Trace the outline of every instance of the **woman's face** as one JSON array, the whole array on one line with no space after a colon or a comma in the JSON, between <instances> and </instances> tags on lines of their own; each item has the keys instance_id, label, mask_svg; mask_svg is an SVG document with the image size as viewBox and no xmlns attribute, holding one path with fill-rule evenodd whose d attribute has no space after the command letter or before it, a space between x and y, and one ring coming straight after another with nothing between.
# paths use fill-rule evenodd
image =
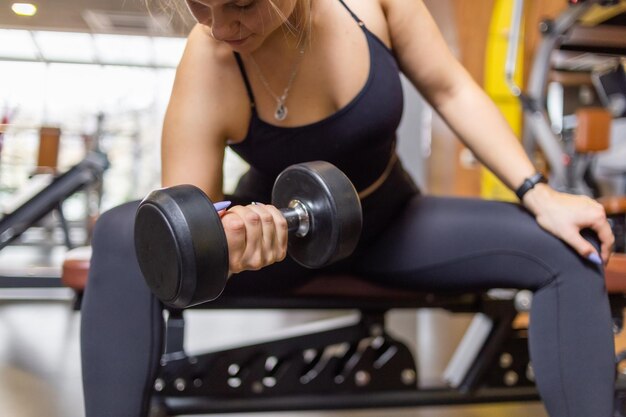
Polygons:
<instances>
[{"instance_id":1,"label":"woman's face","mask_svg":"<svg viewBox=\"0 0 626 417\"><path fill-rule=\"evenodd\" d=\"M297 0L185 0L192 14L198 22L209 27L214 38L229 45L232 49L241 52L251 52L259 47L269 35L284 24L293 11ZM276 7L272 6L271 1Z\"/></svg>"}]
</instances>

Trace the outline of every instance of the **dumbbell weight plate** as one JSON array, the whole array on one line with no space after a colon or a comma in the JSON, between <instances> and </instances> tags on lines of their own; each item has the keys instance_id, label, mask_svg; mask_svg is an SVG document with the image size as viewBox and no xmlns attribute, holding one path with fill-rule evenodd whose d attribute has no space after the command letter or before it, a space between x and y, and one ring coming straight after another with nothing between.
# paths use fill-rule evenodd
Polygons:
<instances>
[{"instance_id":1,"label":"dumbbell weight plate","mask_svg":"<svg viewBox=\"0 0 626 417\"><path fill-rule=\"evenodd\" d=\"M351 255L359 241L362 224L362 214L360 201L357 193L349 179L339 170L330 163L322 161L315 161L291 166L280 174L275 181L272 194L272 204L277 207L288 207L291 201L297 200L305 205L310 214L310 229L306 236L290 238L288 242L288 254L298 263L309 268L320 268Z\"/></svg>"},{"instance_id":2,"label":"dumbbell weight plate","mask_svg":"<svg viewBox=\"0 0 626 417\"><path fill-rule=\"evenodd\" d=\"M181 185L151 192L142 202L138 208L135 225L135 248L141 270L149 286L155 295L166 304L173 307L182 308L217 298L224 289L228 275L228 251L226 238L219 215L208 197L199 189L190 185ZM210 277L204 275L210 270ZM154 256L160 254L164 256Z\"/></svg>"}]
</instances>

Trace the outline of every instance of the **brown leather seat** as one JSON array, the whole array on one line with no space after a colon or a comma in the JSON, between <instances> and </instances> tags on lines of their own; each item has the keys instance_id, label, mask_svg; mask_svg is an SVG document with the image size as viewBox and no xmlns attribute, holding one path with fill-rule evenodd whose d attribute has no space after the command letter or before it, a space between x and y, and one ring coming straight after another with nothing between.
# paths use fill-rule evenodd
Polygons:
<instances>
[{"instance_id":1,"label":"brown leather seat","mask_svg":"<svg viewBox=\"0 0 626 417\"><path fill-rule=\"evenodd\" d=\"M606 286L609 293L626 293L626 254L620 253L614 253L611 257L605 271Z\"/></svg>"},{"instance_id":2,"label":"brown leather seat","mask_svg":"<svg viewBox=\"0 0 626 417\"><path fill-rule=\"evenodd\" d=\"M61 280L64 285L78 292L82 292L86 286L89 270L92 250L90 246L85 246L70 250L66 253L62 268L62 273Z\"/></svg>"},{"instance_id":3,"label":"brown leather seat","mask_svg":"<svg viewBox=\"0 0 626 417\"><path fill-rule=\"evenodd\" d=\"M312 296L316 297L325 296L337 298L343 297L352 298L367 298L371 297L378 298L405 300L414 296L411 292L398 289L387 288L362 280L357 277L348 275L332 276L326 276L322 275L308 282L294 291L293 295L299 297ZM80 292L85 288L88 276L91 254L91 247L81 247L68 251L63 265L62 274L62 282L66 286ZM626 293L626 254L616 253L612 256L606 269L606 284L609 293Z\"/></svg>"},{"instance_id":4,"label":"brown leather seat","mask_svg":"<svg viewBox=\"0 0 626 417\"><path fill-rule=\"evenodd\" d=\"M597 200L604 208L608 216L622 214L626 215L626 196L610 196L608 197L602 197Z\"/></svg>"},{"instance_id":5,"label":"brown leather seat","mask_svg":"<svg viewBox=\"0 0 626 417\"><path fill-rule=\"evenodd\" d=\"M369 298L367 297L408 299L412 296L409 292L381 287L350 275L327 276L321 275L295 290L292 295L299 297L312 296L318 297L323 296L336 297ZM77 291L82 291L86 286L89 271L91 255L91 247L80 247L68 251L63 264L61 281L64 285Z\"/></svg>"}]
</instances>

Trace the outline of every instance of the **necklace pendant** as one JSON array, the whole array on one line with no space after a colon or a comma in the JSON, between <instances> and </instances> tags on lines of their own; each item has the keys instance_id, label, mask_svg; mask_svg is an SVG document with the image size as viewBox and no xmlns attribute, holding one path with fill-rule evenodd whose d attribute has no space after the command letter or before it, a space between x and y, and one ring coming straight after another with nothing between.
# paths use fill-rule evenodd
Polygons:
<instances>
[{"instance_id":1,"label":"necklace pendant","mask_svg":"<svg viewBox=\"0 0 626 417\"><path fill-rule=\"evenodd\" d=\"M287 107L281 102L279 102L275 111L275 112L274 116L276 120L281 121L285 120L287 116L288 112Z\"/></svg>"}]
</instances>

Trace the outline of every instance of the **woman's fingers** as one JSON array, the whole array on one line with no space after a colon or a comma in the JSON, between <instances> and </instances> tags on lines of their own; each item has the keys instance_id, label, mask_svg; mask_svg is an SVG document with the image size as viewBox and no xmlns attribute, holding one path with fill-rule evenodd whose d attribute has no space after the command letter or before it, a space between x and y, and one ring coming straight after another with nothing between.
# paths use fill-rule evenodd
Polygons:
<instances>
[{"instance_id":1,"label":"woman's fingers","mask_svg":"<svg viewBox=\"0 0 626 417\"><path fill-rule=\"evenodd\" d=\"M243 260L247 245L246 230L246 225L237 207L234 207L222 216L222 223L226 237L228 247L229 263L229 269L231 273L237 273L243 271L245 267Z\"/></svg>"},{"instance_id":2,"label":"woman's fingers","mask_svg":"<svg viewBox=\"0 0 626 417\"><path fill-rule=\"evenodd\" d=\"M288 227L286 219L279 209L271 205L266 205L265 207L271 214L273 218L275 227L276 236L274 247L274 258L277 262L285 259L287 253L288 235Z\"/></svg>"},{"instance_id":3,"label":"woman's fingers","mask_svg":"<svg viewBox=\"0 0 626 417\"><path fill-rule=\"evenodd\" d=\"M580 230L577 228L571 228L573 229L565 233L562 233L561 238L573 248L578 254L596 264L601 264L602 262L598 253L595 247L586 239L580 234Z\"/></svg>"},{"instance_id":4,"label":"woman's fingers","mask_svg":"<svg viewBox=\"0 0 626 417\"><path fill-rule=\"evenodd\" d=\"M248 207L259 216L260 220L262 234L260 239L260 250L258 254L260 263L264 266L276 262L278 257L278 238L279 232L277 228L277 221L273 213L270 209L271 206L258 203L254 203Z\"/></svg>"},{"instance_id":5,"label":"woman's fingers","mask_svg":"<svg viewBox=\"0 0 626 417\"><path fill-rule=\"evenodd\" d=\"M541 226L563 240L571 246L583 257L595 263L599 264L608 262L609 257L614 243L614 236L608 221L603 207L593 199L584 196L560 193L553 191L537 206L536 218ZM588 228L594 230L600 242L600 254L590 242L581 235L581 230Z\"/></svg>"},{"instance_id":6,"label":"woman's fingers","mask_svg":"<svg viewBox=\"0 0 626 417\"><path fill-rule=\"evenodd\" d=\"M238 252L239 258L233 260L239 272L246 270L256 270L262 267L262 240L263 236L262 223L259 214L250 208L250 206L237 206L228 211L237 215L243 223L245 234L245 243L242 251Z\"/></svg>"},{"instance_id":7,"label":"woman's fingers","mask_svg":"<svg viewBox=\"0 0 626 417\"><path fill-rule=\"evenodd\" d=\"M607 263L615 241L614 235L611 228L604 214L603 219L597 221L593 224L590 225L590 228L596 232L601 243L600 255L604 263Z\"/></svg>"},{"instance_id":8,"label":"woman's fingers","mask_svg":"<svg viewBox=\"0 0 626 417\"><path fill-rule=\"evenodd\" d=\"M257 203L246 206L234 206L223 216L222 220L228 243L230 272L235 273L245 270L257 270L278 261L283 260L286 254L287 240L287 226L286 221L278 209L272 206Z\"/></svg>"},{"instance_id":9,"label":"woman's fingers","mask_svg":"<svg viewBox=\"0 0 626 417\"><path fill-rule=\"evenodd\" d=\"M599 255L604 263L608 262L609 257L614 243L614 236L611 228L608 222L604 208L598 203L596 201L589 198L581 197L587 201L587 209L581 214L584 218L578 224L580 228L591 228L597 235L601 245ZM593 253L597 254L594 247Z\"/></svg>"}]
</instances>

